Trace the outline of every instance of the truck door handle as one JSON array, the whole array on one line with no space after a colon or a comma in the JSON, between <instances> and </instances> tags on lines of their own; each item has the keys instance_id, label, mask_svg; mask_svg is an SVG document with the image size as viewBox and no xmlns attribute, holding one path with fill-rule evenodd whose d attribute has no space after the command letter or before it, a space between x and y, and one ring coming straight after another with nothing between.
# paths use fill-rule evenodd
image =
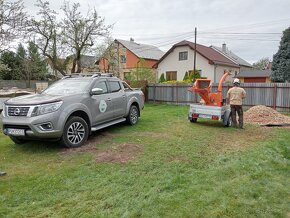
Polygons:
<instances>
[{"instance_id":1,"label":"truck door handle","mask_svg":"<svg viewBox=\"0 0 290 218\"><path fill-rule=\"evenodd\" d=\"M111 101L111 98L108 98L107 101Z\"/></svg>"},{"instance_id":2,"label":"truck door handle","mask_svg":"<svg viewBox=\"0 0 290 218\"><path fill-rule=\"evenodd\" d=\"M126 98L126 95L122 95L123 98Z\"/></svg>"}]
</instances>

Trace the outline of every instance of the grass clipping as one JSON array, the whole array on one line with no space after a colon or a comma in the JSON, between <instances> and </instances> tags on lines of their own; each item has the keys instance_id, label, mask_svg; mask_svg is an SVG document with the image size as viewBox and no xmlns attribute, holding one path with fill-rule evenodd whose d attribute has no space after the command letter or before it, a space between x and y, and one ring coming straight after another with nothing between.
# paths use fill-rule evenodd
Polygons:
<instances>
[{"instance_id":1,"label":"grass clipping","mask_svg":"<svg viewBox=\"0 0 290 218\"><path fill-rule=\"evenodd\" d=\"M271 108L263 105L260 105L252 107L244 113L244 121L247 123L257 124L265 126L270 125L277 126L290 125L290 117L282 114Z\"/></svg>"}]
</instances>

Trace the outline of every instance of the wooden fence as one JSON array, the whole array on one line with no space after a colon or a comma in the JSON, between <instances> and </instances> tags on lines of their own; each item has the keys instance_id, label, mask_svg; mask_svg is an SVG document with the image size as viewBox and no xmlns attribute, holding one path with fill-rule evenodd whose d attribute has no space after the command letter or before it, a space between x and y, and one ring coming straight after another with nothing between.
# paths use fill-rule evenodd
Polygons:
<instances>
[{"instance_id":1,"label":"wooden fence","mask_svg":"<svg viewBox=\"0 0 290 218\"><path fill-rule=\"evenodd\" d=\"M264 105L270 107L271 107L280 111L290 111L290 83L245 83L240 85L245 89L247 93L247 97L244 101L244 106ZM177 104L185 104L196 103L200 101L200 97L196 93L187 91L193 84L148 84L147 89L147 96L149 102L159 102ZM228 85L224 85L222 90L224 98L226 97L226 93L228 89L233 86ZM216 92L218 84L212 84L212 92Z\"/></svg>"},{"instance_id":2,"label":"wooden fence","mask_svg":"<svg viewBox=\"0 0 290 218\"><path fill-rule=\"evenodd\" d=\"M4 88L8 88L15 87L22 89L28 88L35 89L36 87L36 83L48 83L49 85L55 81L43 81L31 80L30 82L22 80L0 80L0 89Z\"/></svg>"}]
</instances>

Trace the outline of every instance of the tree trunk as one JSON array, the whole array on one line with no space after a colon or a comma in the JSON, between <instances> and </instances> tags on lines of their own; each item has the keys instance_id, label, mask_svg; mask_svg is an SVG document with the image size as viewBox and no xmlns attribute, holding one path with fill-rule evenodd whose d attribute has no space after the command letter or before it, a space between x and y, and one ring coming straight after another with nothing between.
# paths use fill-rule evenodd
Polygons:
<instances>
[{"instance_id":1,"label":"tree trunk","mask_svg":"<svg viewBox=\"0 0 290 218\"><path fill-rule=\"evenodd\" d=\"M75 73L76 65L76 58L74 58L73 61L72 69L71 70L71 74Z\"/></svg>"},{"instance_id":2,"label":"tree trunk","mask_svg":"<svg viewBox=\"0 0 290 218\"><path fill-rule=\"evenodd\" d=\"M78 60L77 61L77 69L76 73L81 73L82 69L81 63L80 59Z\"/></svg>"},{"instance_id":3,"label":"tree trunk","mask_svg":"<svg viewBox=\"0 0 290 218\"><path fill-rule=\"evenodd\" d=\"M106 73L106 60L108 63L108 60L104 58L102 58L103 65L104 69L104 73Z\"/></svg>"},{"instance_id":4,"label":"tree trunk","mask_svg":"<svg viewBox=\"0 0 290 218\"><path fill-rule=\"evenodd\" d=\"M77 51L76 58L77 68L76 73L81 73L82 69L81 62L81 56L80 52L82 51L78 50L80 51Z\"/></svg>"}]
</instances>

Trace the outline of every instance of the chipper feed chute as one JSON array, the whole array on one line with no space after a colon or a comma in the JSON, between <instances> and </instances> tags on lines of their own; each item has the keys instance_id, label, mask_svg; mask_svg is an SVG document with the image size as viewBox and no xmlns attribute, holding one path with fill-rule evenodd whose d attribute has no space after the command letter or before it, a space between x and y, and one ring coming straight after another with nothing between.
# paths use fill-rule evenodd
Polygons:
<instances>
[{"instance_id":1,"label":"chipper feed chute","mask_svg":"<svg viewBox=\"0 0 290 218\"><path fill-rule=\"evenodd\" d=\"M192 87L188 89L188 91L192 91L199 94L202 99L204 100L205 104L205 105L212 106L221 106L223 105L222 90L222 85L226 78L229 74L227 71L220 80L219 83L217 92L213 93L211 93L211 88L212 84L211 80L207 79L197 79Z\"/></svg>"}]
</instances>

